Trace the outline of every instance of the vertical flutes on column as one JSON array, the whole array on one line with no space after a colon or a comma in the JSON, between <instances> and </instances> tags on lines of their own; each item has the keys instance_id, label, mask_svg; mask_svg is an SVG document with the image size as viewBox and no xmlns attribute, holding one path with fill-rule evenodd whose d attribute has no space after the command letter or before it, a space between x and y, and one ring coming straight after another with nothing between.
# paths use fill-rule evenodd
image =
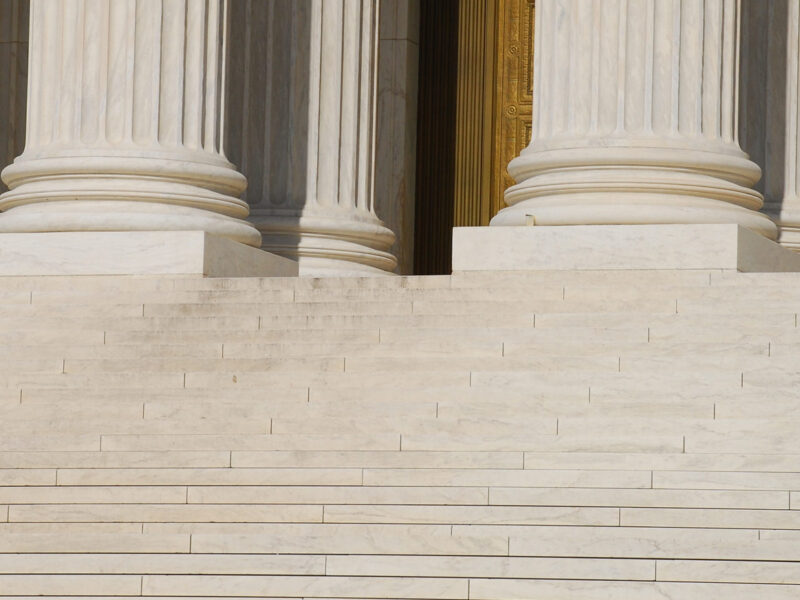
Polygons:
<instances>
[{"instance_id":1,"label":"vertical flutes on column","mask_svg":"<svg viewBox=\"0 0 800 600\"><path fill-rule=\"evenodd\" d=\"M260 244L260 234L243 219L248 213L247 204L238 198L247 183L222 154L224 29L226 0L65 0L31 0L30 92L28 98L28 131L24 153L2 173L11 190L0 198L0 231L44 231L200 229L252 245Z\"/></svg>"},{"instance_id":2,"label":"vertical flutes on column","mask_svg":"<svg viewBox=\"0 0 800 600\"><path fill-rule=\"evenodd\" d=\"M26 113L26 105L28 41L28 0L0 0L0 116L0 169L11 163L16 156L21 153L24 144ZM0 181L0 193L6 190Z\"/></svg>"},{"instance_id":3,"label":"vertical flutes on column","mask_svg":"<svg viewBox=\"0 0 800 600\"><path fill-rule=\"evenodd\" d=\"M774 239L776 225L757 211L762 205L762 196L752 189L761 172L739 148L737 137L738 0L643 0L635 2L624 0L541 0L537 2L533 137L529 146L508 167L517 184L506 191L507 207L493 221L493 225L541 224L738 223Z\"/></svg>"},{"instance_id":4,"label":"vertical flutes on column","mask_svg":"<svg viewBox=\"0 0 800 600\"><path fill-rule=\"evenodd\" d=\"M786 72L786 107L784 192L778 217L780 232L779 240L781 244L795 251L800 251L800 154L799 150L800 146L800 4L795 0L791 0L788 4Z\"/></svg>"},{"instance_id":5,"label":"vertical flutes on column","mask_svg":"<svg viewBox=\"0 0 800 600\"><path fill-rule=\"evenodd\" d=\"M231 26L244 46L232 49L243 67L233 74L229 100L237 105L231 116L231 155L241 162L253 185L246 196L252 207L251 221L262 231L264 249L299 260L301 275L382 274L393 270L397 262L388 251L395 237L374 214L374 194L378 0L275 0L271 2L245 1L234 7ZM259 31L268 31L266 39L259 38Z\"/></svg>"}]
</instances>

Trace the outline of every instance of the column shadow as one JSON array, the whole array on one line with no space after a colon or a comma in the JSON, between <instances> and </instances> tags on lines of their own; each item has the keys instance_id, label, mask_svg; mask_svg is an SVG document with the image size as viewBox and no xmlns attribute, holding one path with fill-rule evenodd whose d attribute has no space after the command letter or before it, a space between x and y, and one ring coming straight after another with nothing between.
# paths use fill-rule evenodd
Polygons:
<instances>
[{"instance_id":1,"label":"column shadow","mask_svg":"<svg viewBox=\"0 0 800 600\"><path fill-rule=\"evenodd\" d=\"M225 152L227 156L248 179L248 187L242 198L250 205L251 219L260 229L269 228L270 217L280 217L284 225L290 228L298 224L301 211L306 202L308 153L310 57L311 37L311 2L295 0L238 0L230 3L226 74ZM281 236L281 243L285 248L271 249L294 259L299 240L289 236Z\"/></svg>"},{"instance_id":2,"label":"column shadow","mask_svg":"<svg viewBox=\"0 0 800 600\"><path fill-rule=\"evenodd\" d=\"M788 2L797 0L742 0L739 105L739 133L741 148L762 168L762 177L755 188L765 196L764 212L774 218L780 213L784 189L784 173L786 102L786 71Z\"/></svg>"}]
</instances>

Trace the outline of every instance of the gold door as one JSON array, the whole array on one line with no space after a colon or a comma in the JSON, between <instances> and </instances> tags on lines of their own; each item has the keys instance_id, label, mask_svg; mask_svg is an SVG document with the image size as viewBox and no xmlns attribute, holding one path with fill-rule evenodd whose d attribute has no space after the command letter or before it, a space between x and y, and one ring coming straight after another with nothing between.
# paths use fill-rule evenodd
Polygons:
<instances>
[{"instance_id":1,"label":"gold door","mask_svg":"<svg viewBox=\"0 0 800 600\"><path fill-rule=\"evenodd\" d=\"M461 0L459 4L458 61L455 178L453 226L488 225L491 218L504 206L503 191L514 182L505 170L508 164L529 142L531 133L532 99L532 64L535 0Z\"/></svg>"}]
</instances>

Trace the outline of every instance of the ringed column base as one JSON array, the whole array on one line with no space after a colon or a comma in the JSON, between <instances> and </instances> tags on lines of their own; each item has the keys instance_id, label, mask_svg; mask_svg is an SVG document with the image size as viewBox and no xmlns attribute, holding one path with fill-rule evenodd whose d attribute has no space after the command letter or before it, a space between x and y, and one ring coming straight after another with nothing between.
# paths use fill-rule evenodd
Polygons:
<instances>
[{"instance_id":1,"label":"ringed column base","mask_svg":"<svg viewBox=\"0 0 800 600\"><path fill-rule=\"evenodd\" d=\"M0 232L121 231L202 231L254 247L260 246L260 233L245 219L248 214L248 205L237 197L246 186L246 179L222 159L211 160L200 153L157 157L118 154L102 158L96 156L33 158L23 154L3 171L3 179L11 189L0 197Z\"/></svg>"},{"instance_id":2,"label":"ringed column base","mask_svg":"<svg viewBox=\"0 0 800 600\"><path fill-rule=\"evenodd\" d=\"M395 235L378 220L372 217L335 218L338 210L331 211L333 215L296 215L288 211L281 214L254 209L249 220L260 230L262 240L261 249L298 261L300 276L321 277L336 277L383 276L392 275L397 263L396 258L388 251L395 239Z\"/></svg>"},{"instance_id":3,"label":"ringed column base","mask_svg":"<svg viewBox=\"0 0 800 600\"><path fill-rule=\"evenodd\" d=\"M10 209L0 215L0 233L93 232L201 231L252 247L259 247L261 239L259 232L247 222L241 219L193 207L169 205L153 202L107 201L83 201L60 201L29 204Z\"/></svg>"},{"instance_id":4,"label":"ringed column base","mask_svg":"<svg viewBox=\"0 0 800 600\"><path fill-rule=\"evenodd\" d=\"M800 209L794 209L790 208L781 211L775 218L779 229L779 236L778 241L784 247L794 252L800 252Z\"/></svg>"}]
</instances>

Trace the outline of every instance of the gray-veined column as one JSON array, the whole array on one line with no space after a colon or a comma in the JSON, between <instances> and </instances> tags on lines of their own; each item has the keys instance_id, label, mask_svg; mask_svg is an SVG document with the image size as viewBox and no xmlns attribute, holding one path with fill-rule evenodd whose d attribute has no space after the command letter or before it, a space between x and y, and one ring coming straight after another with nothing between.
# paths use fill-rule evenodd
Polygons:
<instances>
[{"instance_id":1,"label":"gray-veined column","mask_svg":"<svg viewBox=\"0 0 800 600\"><path fill-rule=\"evenodd\" d=\"M538 0L536 7L533 131L531 144L508 167L517 184L506 191L507 207L494 218L492 225L646 224L651 223L736 223L774 239L778 233L775 224L759 211L763 197L752 189L761 172L740 148L737 137L739 0Z\"/></svg>"},{"instance_id":2,"label":"gray-veined column","mask_svg":"<svg viewBox=\"0 0 800 600\"><path fill-rule=\"evenodd\" d=\"M786 247L800 252L800 2L796 0L788 0L786 75L786 115L784 192L778 217L780 231L779 242Z\"/></svg>"},{"instance_id":3,"label":"gray-veined column","mask_svg":"<svg viewBox=\"0 0 800 600\"><path fill-rule=\"evenodd\" d=\"M24 152L1 175L11 190L0 197L0 232L202 230L254 246L261 244L259 232L243 219L249 214L247 204L238 198L247 183L223 154L224 47L227 0L33 0L31 6L30 62L26 143Z\"/></svg>"},{"instance_id":4,"label":"gray-veined column","mask_svg":"<svg viewBox=\"0 0 800 600\"><path fill-rule=\"evenodd\" d=\"M232 29L241 45L231 48L231 66L242 65L232 73L228 99L231 106L229 153L251 180L246 197L251 206L251 220L263 235L262 249L298 260L301 275L353 275L388 274L397 264L389 250L395 236L375 214L375 171L377 62L379 1L373 0L244 0L233 6Z\"/></svg>"},{"instance_id":5,"label":"gray-veined column","mask_svg":"<svg viewBox=\"0 0 800 600\"><path fill-rule=\"evenodd\" d=\"M22 151L24 147L28 52L29 4L28 0L0 0L0 169L11 163ZM7 190L0 181L0 193Z\"/></svg>"}]
</instances>

